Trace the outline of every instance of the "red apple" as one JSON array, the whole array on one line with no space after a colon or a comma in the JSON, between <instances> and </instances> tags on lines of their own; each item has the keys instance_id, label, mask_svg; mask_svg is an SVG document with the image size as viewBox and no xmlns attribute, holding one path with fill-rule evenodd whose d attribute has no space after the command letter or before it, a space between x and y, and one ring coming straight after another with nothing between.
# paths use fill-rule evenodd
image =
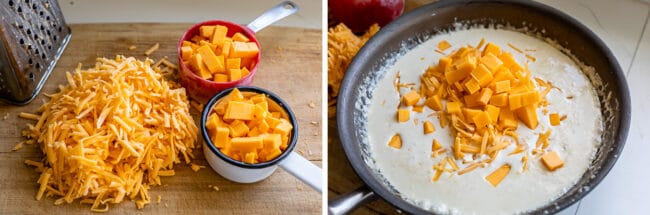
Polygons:
<instances>
[{"instance_id":1,"label":"red apple","mask_svg":"<svg viewBox=\"0 0 650 215\"><path fill-rule=\"evenodd\" d=\"M328 5L330 15L334 22L342 22L354 32L365 32L372 24L377 23L381 26L383 26L400 16L404 9L404 0L329 0Z\"/></svg>"}]
</instances>

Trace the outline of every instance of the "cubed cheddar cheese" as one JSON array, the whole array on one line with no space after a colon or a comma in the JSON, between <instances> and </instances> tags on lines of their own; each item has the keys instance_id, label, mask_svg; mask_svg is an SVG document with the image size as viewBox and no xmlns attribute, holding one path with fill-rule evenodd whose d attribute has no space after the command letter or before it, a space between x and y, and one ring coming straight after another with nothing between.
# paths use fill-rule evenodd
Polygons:
<instances>
[{"instance_id":1,"label":"cubed cheddar cheese","mask_svg":"<svg viewBox=\"0 0 650 215\"><path fill-rule=\"evenodd\" d=\"M228 75L224 74L216 74L215 73L213 81L214 80L216 82L229 82L229 78Z\"/></svg>"},{"instance_id":2,"label":"cubed cheddar cheese","mask_svg":"<svg viewBox=\"0 0 650 215\"><path fill-rule=\"evenodd\" d=\"M193 50L191 46L182 46L181 49L181 53L182 59L190 59L193 53Z\"/></svg>"},{"instance_id":3,"label":"cubed cheddar cheese","mask_svg":"<svg viewBox=\"0 0 650 215\"><path fill-rule=\"evenodd\" d=\"M290 122L284 119L280 119L281 122L277 125L276 125L274 129L274 133L278 133L284 136L287 136L292 131L293 127Z\"/></svg>"},{"instance_id":4,"label":"cubed cheddar cheese","mask_svg":"<svg viewBox=\"0 0 650 215\"><path fill-rule=\"evenodd\" d=\"M416 104L419 100L420 99L420 95L414 90L411 91L403 96L402 99L404 105L407 106L412 106Z\"/></svg>"},{"instance_id":5,"label":"cubed cheddar cheese","mask_svg":"<svg viewBox=\"0 0 650 215\"><path fill-rule=\"evenodd\" d=\"M442 148L442 146L435 138L432 142L432 152L435 151L436 151Z\"/></svg>"},{"instance_id":6,"label":"cubed cheddar cheese","mask_svg":"<svg viewBox=\"0 0 650 215\"><path fill-rule=\"evenodd\" d=\"M211 73L216 73L218 72L223 73L224 70L225 72L225 66L223 60L223 56L216 56L210 47L206 45L204 45L197 49L197 52L202 56L205 63L208 69Z\"/></svg>"},{"instance_id":7,"label":"cubed cheddar cheese","mask_svg":"<svg viewBox=\"0 0 650 215\"><path fill-rule=\"evenodd\" d=\"M401 122L405 122L409 120L410 118L410 111L406 109L398 109L397 114L397 121L401 123Z\"/></svg>"},{"instance_id":8,"label":"cubed cheddar cheese","mask_svg":"<svg viewBox=\"0 0 650 215\"><path fill-rule=\"evenodd\" d=\"M494 123L498 121L498 119L500 112L500 108L497 107L492 105L486 105L485 111L488 113L491 122Z\"/></svg>"},{"instance_id":9,"label":"cubed cheddar cheese","mask_svg":"<svg viewBox=\"0 0 650 215\"><path fill-rule=\"evenodd\" d=\"M511 129L516 129L518 126L518 122L513 112L507 108L501 108L500 111L498 124L504 129L508 128Z\"/></svg>"},{"instance_id":10,"label":"cubed cheddar cheese","mask_svg":"<svg viewBox=\"0 0 650 215\"><path fill-rule=\"evenodd\" d=\"M232 149L242 152L257 152L258 149L262 149L263 147L263 139L260 137L237 137L231 139L231 145Z\"/></svg>"},{"instance_id":11,"label":"cubed cheddar cheese","mask_svg":"<svg viewBox=\"0 0 650 215\"><path fill-rule=\"evenodd\" d=\"M472 118L474 123L475 124L477 128L482 128L487 127L487 125L492 123L492 122L488 113L486 112L488 111L481 111Z\"/></svg>"},{"instance_id":12,"label":"cubed cheddar cheese","mask_svg":"<svg viewBox=\"0 0 650 215\"><path fill-rule=\"evenodd\" d=\"M247 126L245 122L238 120L234 120L229 126L230 132L230 136L234 138L237 137L242 137L246 136L249 131L250 131L248 126Z\"/></svg>"},{"instance_id":13,"label":"cubed cheddar cheese","mask_svg":"<svg viewBox=\"0 0 650 215\"><path fill-rule=\"evenodd\" d=\"M224 119L231 119L248 120L252 120L253 118L253 109L255 106L251 104L245 102L237 101L230 101L227 106L226 108L226 112L224 116Z\"/></svg>"},{"instance_id":14,"label":"cubed cheddar cheese","mask_svg":"<svg viewBox=\"0 0 650 215\"><path fill-rule=\"evenodd\" d=\"M246 67L243 67L241 70L241 77L243 78L247 76L250 72Z\"/></svg>"},{"instance_id":15,"label":"cubed cheddar cheese","mask_svg":"<svg viewBox=\"0 0 650 215\"><path fill-rule=\"evenodd\" d=\"M486 67L484 63L480 63L472 72L471 74L475 81L477 79L477 83L481 86L479 87L484 87L488 85L493 79L494 78L492 72Z\"/></svg>"},{"instance_id":16,"label":"cubed cheddar cheese","mask_svg":"<svg viewBox=\"0 0 650 215\"><path fill-rule=\"evenodd\" d=\"M509 173L511 169L511 167L509 164L505 164L503 165L484 178L494 187L497 187Z\"/></svg>"},{"instance_id":17,"label":"cubed cheddar cheese","mask_svg":"<svg viewBox=\"0 0 650 215\"><path fill-rule=\"evenodd\" d=\"M243 42L235 41L231 44L230 53L230 57L249 58L255 57L259 52L259 48L258 48L256 43L252 42Z\"/></svg>"},{"instance_id":18,"label":"cubed cheddar cheese","mask_svg":"<svg viewBox=\"0 0 650 215\"><path fill-rule=\"evenodd\" d=\"M217 126L220 126L221 124L221 120L217 114L213 113L212 115L211 113L206 122L206 128L209 130L213 130L217 128Z\"/></svg>"},{"instance_id":19,"label":"cubed cheddar cheese","mask_svg":"<svg viewBox=\"0 0 650 215\"><path fill-rule=\"evenodd\" d=\"M499 56L501 54L501 50L499 46L494 44L490 42L488 42L484 49L484 50L482 54L484 56L488 54L488 53L492 54L496 56Z\"/></svg>"},{"instance_id":20,"label":"cubed cheddar cheese","mask_svg":"<svg viewBox=\"0 0 650 215\"><path fill-rule=\"evenodd\" d=\"M536 110L536 106L535 106L531 104L520 108L514 111L518 119L520 119L527 127L531 129L535 129L536 128L538 124L538 120Z\"/></svg>"},{"instance_id":21,"label":"cubed cheddar cheese","mask_svg":"<svg viewBox=\"0 0 650 215\"><path fill-rule=\"evenodd\" d=\"M551 124L552 126L556 126L560 125L561 119L560 121L560 117L558 113L553 113L549 114L550 125Z\"/></svg>"},{"instance_id":22,"label":"cubed cheddar cheese","mask_svg":"<svg viewBox=\"0 0 650 215\"><path fill-rule=\"evenodd\" d=\"M564 164L564 163L557 153L558 152L552 151L543 154L541 158L541 159L543 163L549 171L554 171L559 168L561 168Z\"/></svg>"},{"instance_id":23,"label":"cubed cheddar cheese","mask_svg":"<svg viewBox=\"0 0 650 215\"><path fill-rule=\"evenodd\" d=\"M199 28L200 34L203 37L208 38L212 36L214 32L215 26L209 25L204 25Z\"/></svg>"},{"instance_id":24,"label":"cubed cheddar cheese","mask_svg":"<svg viewBox=\"0 0 650 215\"><path fill-rule=\"evenodd\" d=\"M473 78L469 78L471 79L467 79L463 85L464 85L464 89L471 94L473 94L481 89L479 82L475 79Z\"/></svg>"},{"instance_id":25,"label":"cubed cheddar cheese","mask_svg":"<svg viewBox=\"0 0 650 215\"><path fill-rule=\"evenodd\" d=\"M241 69L241 58L228 58L226 62L226 69L230 70L231 69Z\"/></svg>"},{"instance_id":26,"label":"cubed cheddar cheese","mask_svg":"<svg viewBox=\"0 0 650 215\"><path fill-rule=\"evenodd\" d=\"M247 37L243 34L239 32L235 33L232 37L233 41L244 42L248 42L250 41L248 37Z\"/></svg>"},{"instance_id":27,"label":"cubed cheddar cheese","mask_svg":"<svg viewBox=\"0 0 650 215\"><path fill-rule=\"evenodd\" d=\"M446 105L446 112L450 114L459 114L461 111L461 106L460 102L447 102Z\"/></svg>"},{"instance_id":28,"label":"cubed cheddar cheese","mask_svg":"<svg viewBox=\"0 0 650 215\"><path fill-rule=\"evenodd\" d=\"M437 48L441 51L445 51L447 49L451 47L451 45L448 41L444 40L440 41L437 45Z\"/></svg>"},{"instance_id":29,"label":"cubed cheddar cheese","mask_svg":"<svg viewBox=\"0 0 650 215\"><path fill-rule=\"evenodd\" d=\"M490 104L499 107L504 107L508 105L508 94L506 93L498 93L500 94L493 95L490 99L489 105Z\"/></svg>"},{"instance_id":30,"label":"cubed cheddar cheese","mask_svg":"<svg viewBox=\"0 0 650 215\"><path fill-rule=\"evenodd\" d=\"M213 33L210 38L210 42L217 45L221 45L226 37L228 32L228 28L225 26L220 25L216 25Z\"/></svg>"},{"instance_id":31,"label":"cubed cheddar cheese","mask_svg":"<svg viewBox=\"0 0 650 215\"><path fill-rule=\"evenodd\" d=\"M503 80L495 83L495 88L494 90L496 94L510 91L510 80Z\"/></svg>"},{"instance_id":32,"label":"cubed cheddar cheese","mask_svg":"<svg viewBox=\"0 0 650 215\"><path fill-rule=\"evenodd\" d=\"M434 95L430 97L425 101L425 105L431 109L437 111L441 111L442 109L442 102L439 96L438 95Z\"/></svg>"},{"instance_id":33,"label":"cubed cheddar cheese","mask_svg":"<svg viewBox=\"0 0 650 215\"><path fill-rule=\"evenodd\" d=\"M217 126L219 127L216 127L216 131L212 140L215 147L220 148L226 147L226 143L227 145L230 141L230 136L229 138L230 130L230 129L226 127L221 126Z\"/></svg>"},{"instance_id":34,"label":"cubed cheddar cheese","mask_svg":"<svg viewBox=\"0 0 650 215\"><path fill-rule=\"evenodd\" d=\"M491 53L487 53L487 54L480 58L480 62L485 65L488 69L492 71L496 71L503 63L495 54Z\"/></svg>"},{"instance_id":35,"label":"cubed cheddar cheese","mask_svg":"<svg viewBox=\"0 0 650 215\"><path fill-rule=\"evenodd\" d=\"M397 149L401 149L402 145L402 140L400 135L399 134L395 134L389 141L388 145L393 148Z\"/></svg>"},{"instance_id":36,"label":"cubed cheddar cheese","mask_svg":"<svg viewBox=\"0 0 650 215\"><path fill-rule=\"evenodd\" d=\"M241 79L242 76L241 69L230 69L229 72L229 81L236 81L240 79Z\"/></svg>"},{"instance_id":37,"label":"cubed cheddar cheese","mask_svg":"<svg viewBox=\"0 0 650 215\"><path fill-rule=\"evenodd\" d=\"M425 121L423 124L423 126L424 134L428 134L434 132L435 130L434 126L433 125L430 121Z\"/></svg>"}]
</instances>

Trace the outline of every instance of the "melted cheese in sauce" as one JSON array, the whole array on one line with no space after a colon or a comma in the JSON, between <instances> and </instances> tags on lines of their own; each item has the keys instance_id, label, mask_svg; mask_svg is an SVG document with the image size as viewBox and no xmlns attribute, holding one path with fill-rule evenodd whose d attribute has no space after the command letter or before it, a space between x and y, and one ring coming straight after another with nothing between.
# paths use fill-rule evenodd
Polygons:
<instances>
[{"instance_id":1,"label":"melted cheese in sauce","mask_svg":"<svg viewBox=\"0 0 650 215\"><path fill-rule=\"evenodd\" d=\"M492 29L471 29L457 31L446 34L436 35L400 57L377 84L368 112L367 132L371 155L375 162L374 167L404 199L424 209L440 213L461 214L507 214L525 212L542 206L560 196L576 183L588 167L600 143L600 134L602 129L600 109L596 95L590 82L575 63L567 56L546 42L518 32ZM521 159L524 153L508 156L515 148L517 144L512 144L501 152L495 161L484 168L479 168L463 175L444 173L438 182L431 181L435 171L431 168L446 156L431 157L431 146L433 139L437 139L445 148L449 148L453 141L448 127L441 129L437 117L427 117L434 111L426 107L422 113L411 112L411 119L404 123L397 123L395 116L400 98L393 85L397 72L401 73L401 83L415 83L417 89L420 83L420 76L428 66L437 64L441 54L434 52L438 43L443 40L450 42L452 46L446 53L468 44L476 45L483 37L488 41L500 46L504 51L512 52L522 66L527 59L508 46L508 42L521 50L535 50L527 53L536 58L536 62L528 62L533 77L539 77L550 82L562 90L553 89L546 97L550 104L547 108L550 113L557 113L568 116L559 126L550 126L548 115L542 113L542 108L538 109L539 126L535 130L531 130L521 123L517 131L522 142L528 145L529 149L534 148L539 134L550 129L549 149L556 151L565 162L565 166L553 172L547 171L537 156L530 156L527 171L523 173ZM490 185L484 178L505 163L512 165L510 173L496 188ZM401 134L403 145L402 149L394 149L386 144L395 133ZM424 135L422 125L424 121L432 121L437 130L432 134ZM400 93L405 94L410 90L402 87ZM461 169L466 166L457 161ZM416 126L415 119L419 122Z\"/></svg>"}]
</instances>

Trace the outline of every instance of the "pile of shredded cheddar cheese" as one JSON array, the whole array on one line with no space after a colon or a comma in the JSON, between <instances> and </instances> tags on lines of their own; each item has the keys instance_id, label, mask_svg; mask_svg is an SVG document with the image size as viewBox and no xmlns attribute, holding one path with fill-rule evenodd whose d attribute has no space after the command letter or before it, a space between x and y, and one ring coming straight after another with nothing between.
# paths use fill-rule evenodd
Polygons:
<instances>
[{"instance_id":1,"label":"pile of shredded cheddar cheese","mask_svg":"<svg viewBox=\"0 0 650 215\"><path fill-rule=\"evenodd\" d=\"M545 116L548 112L546 108L549 104L545 97L554 87L550 82L537 78L532 78L527 62L522 65L517 62L511 53L492 43L485 43L484 39L476 46L466 45L446 54L445 51L452 46L446 41L441 41L435 51L444 55L437 64L430 67L420 76L420 84L418 89L414 83L400 83L399 72L394 82L398 94L401 88L411 88L410 92L400 96L402 101L396 112L397 121L401 123L409 121L410 111L421 112L424 105L435 111L431 116L438 116L441 128L449 126L453 140L449 148L443 147L435 138L432 144L432 157L445 156L433 167L435 174L432 180L437 181L443 173L462 175L480 167L485 167L498 157L524 153L521 160L523 171L526 171L530 157L540 159L550 172L562 167L563 163L554 151L548 150L550 130L541 132L534 148L529 148L526 143L521 142L516 132L520 121L533 131L539 125L537 109L542 108ZM486 181L496 187L510 172L512 166L505 164L486 177ZM402 145L401 135L395 134L387 146L399 149ZM434 132L435 128L431 122L425 121L422 126L425 134ZM551 126L557 126L563 119L556 113L551 113ZM512 49L526 56L529 61L535 61L534 57L524 53L509 43ZM500 153L512 144L516 145L515 151Z\"/></svg>"},{"instance_id":2,"label":"pile of shredded cheddar cheese","mask_svg":"<svg viewBox=\"0 0 650 215\"><path fill-rule=\"evenodd\" d=\"M22 135L37 141L45 156L41 162L26 160L26 164L35 166L41 175L37 182L41 185L35 198L39 200L44 196L55 196L55 205L72 202L79 199L81 203L92 204L91 210L95 212L106 212L110 203L120 203L127 197L135 202L138 209L151 202L148 190L152 185L161 185L160 176L174 176L173 165L181 162L181 158L189 164L198 133L198 129L189 113L189 103L184 88L173 88L171 82L165 81L159 69L151 66L152 60L139 61L132 57L118 56L114 59L98 58L94 68L81 69L81 64L74 73L66 73L68 86L59 86L60 92L47 96L51 99L39 108L40 115L33 117L38 122L34 125L28 124L28 129Z\"/></svg>"},{"instance_id":3,"label":"pile of shredded cheddar cheese","mask_svg":"<svg viewBox=\"0 0 650 215\"><path fill-rule=\"evenodd\" d=\"M359 50L380 28L377 24L372 25L365 34L360 37L356 35L346 26L342 22L336 26L329 29L328 32L328 89L328 116L331 117L335 116L336 112L336 101L338 94L340 85L348 66Z\"/></svg>"}]
</instances>

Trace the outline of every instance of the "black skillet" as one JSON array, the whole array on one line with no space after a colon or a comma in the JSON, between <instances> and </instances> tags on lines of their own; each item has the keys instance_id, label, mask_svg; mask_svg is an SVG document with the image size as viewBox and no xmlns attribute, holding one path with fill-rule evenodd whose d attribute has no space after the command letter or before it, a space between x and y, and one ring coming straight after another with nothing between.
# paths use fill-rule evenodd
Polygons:
<instances>
[{"instance_id":1,"label":"black skillet","mask_svg":"<svg viewBox=\"0 0 650 215\"><path fill-rule=\"evenodd\" d=\"M519 29L526 33L552 39L586 65L595 68L597 78L590 78L599 93L598 97L602 111L604 131L602 135L602 143L590 167L578 182L563 195L549 203L538 208L531 208L531 214L542 214L558 212L583 198L605 177L616 161L622 151L628 131L630 119L630 99L626 81L616 59L604 43L590 30L568 15L543 4L531 1L499 0L463 0L459 1L442 1L423 6L403 16L381 29L359 52L350 65L340 88L337 110L337 123L339 135L346 155L355 171L367 186L359 189L329 202L329 214L345 213L362 203L379 196L397 208L408 213L423 214L430 213L404 200L377 175L375 171L368 167L364 159L370 160L367 147L360 138L360 133L364 132L366 120L360 111L355 111L355 105L362 105L369 102L361 95L373 92L365 78L381 75L385 72L386 59L393 59L402 48L410 49L423 42L426 36L452 29L454 23L475 24L485 26L489 24L506 25ZM595 79L600 79L605 84L597 86Z\"/></svg>"}]
</instances>

